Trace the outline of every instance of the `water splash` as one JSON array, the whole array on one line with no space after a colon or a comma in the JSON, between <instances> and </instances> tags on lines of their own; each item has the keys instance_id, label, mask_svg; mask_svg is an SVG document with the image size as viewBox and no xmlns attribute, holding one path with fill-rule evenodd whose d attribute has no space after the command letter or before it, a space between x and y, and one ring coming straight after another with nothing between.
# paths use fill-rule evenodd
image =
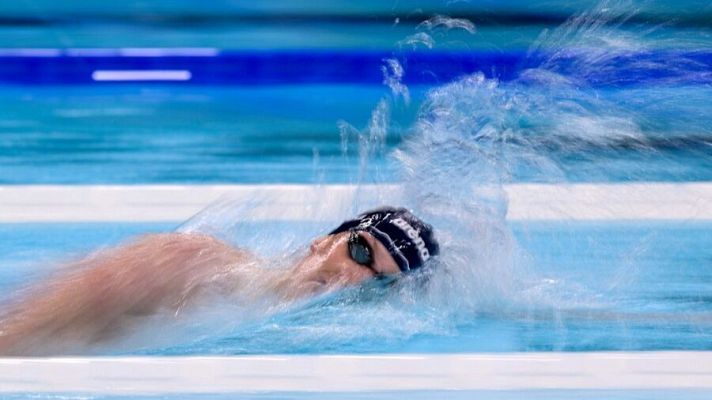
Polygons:
<instances>
[{"instance_id":1,"label":"water splash","mask_svg":"<svg viewBox=\"0 0 712 400\"><path fill-rule=\"evenodd\" d=\"M694 71L692 60L636 59L630 55L650 50L655 43L645 37L654 30L625 31L622 26L632 13L626 6L617 11L605 5L574 18L561 27L544 33L529 51L529 65L516 80L504 83L478 72L428 91L407 137L391 156L400 172L397 191L376 194L359 192L341 207L343 217L383 203L405 205L436 226L443 250L430 269L408 276L387 289L366 285L268 312L259 318L231 325L229 331L195 340L190 346L162 349L158 353L213 353L362 351L397 350L400 343L416 337L456 335L459 328L485 316L496 319L548 318L558 324L570 316L614 305L638 266L629 259L620 261L624 268L612 277L607 293L538 273L533 259L520 248L506 219L507 196L503 185L525 177L531 181L565 183L572 175L563 161L567 157L586 157L596 151L615 151L622 144L636 149L641 154L656 155L650 139L657 131L651 115L660 112L656 90L642 97L636 88L610 94L594 88L590 83L620 84L607 76L624 67L643 74L658 71L675 71L663 77L667 83ZM268 201L257 194L250 201L214 208L193 220L185 229L202 229L279 258L304 245L304 240L327 230L327 222L308 227L302 224L288 225L276 239L274 226L244 224L245 220ZM360 167L355 183L384 183L384 178L370 168L373 157L386 151L385 142L391 132L391 100L379 101L366 128L361 130L346 122L338 122L344 157L356 156ZM384 81L395 97L409 100L409 90L401 81L406 72L396 59L388 59L383 67ZM471 34L475 28L469 22L437 16L421 25L419 29L463 29ZM322 203L339 201L316 193L303 201L312 220L325 220ZM684 109L686 102L675 99L667 103L685 119L700 108ZM428 33L406 39L405 44L435 45ZM596 168L587 170L588 177L596 179ZM665 125L664 134L676 131ZM708 134L710 127L697 123ZM692 126L683 122L680 131ZM645 252L645 244L635 250Z\"/></svg>"},{"instance_id":2,"label":"water splash","mask_svg":"<svg viewBox=\"0 0 712 400\"><path fill-rule=\"evenodd\" d=\"M638 12L631 2L616 2L604 1L590 10L570 18L567 22L553 30L544 30L537 40L529 48L528 55L535 65L534 69L563 77L572 84L583 86L594 84L600 86L612 86L641 81L657 84L674 84L678 82L702 82L710 76L706 67L691 57L680 52L687 44L683 42L668 43L656 38L655 34L662 27L637 24L632 30L627 22ZM673 49L656 54L656 50L665 50L671 44ZM700 48L698 43L695 48Z\"/></svg>"},{"instance_id":3,"label":"water splash","mask_svg":"<svg viewBox=\"0 0 712 400\"><path fill-rule=\"evenodd\" d=\"M470 20L459 18L453 18L441 15L437 15L418 24L416 30L420 31L413 34L398 42L397 45L399 48L408 47L415 49L421 46L430 49L434 48L437 41L433 38L433 34L437 34L440 38L446 38L450 30L463 30L469 34L473 34L477 31L475 26Z\"/></svg>"},{"instance_id":4,"label":"water splash","mask_svg":"<svg viewBox=\"0 0 712 400\"><path fill-rule=\"evenodd\" d=\"M453 18L441 15L437 15L419 24L417 27L429 30L433 30L439 28L443 28L447 30L458 29L464 30L471 34L475 33L476 29L474 24L470 20L459 18Z\"/></svg>"},{"instance_id":5,"label":"water splash","mask_svg":"<svg viewBox=\"0 0 712 400\"><path fill-rule=\"evenodd\" d=\"M410 95L407 86L402 83L402 79L404 75L404 69L398 61L399 60L392 58L384 60L384 64L382 67L382 71L384 78L383 83L391 89L391 92L395 98L402 98L405 104L409 106L410 100Z\"/></svg>"},{"instance_id":6,"label":"water splash","mask_svg":"<svg viewBox=\"0 0 712 400\"><path fill-rule=\"evenodd\" d=\"M615 150L622 144L642 154L655 155L656 151L649 141L651 135L648 112L626 104L635 96L639 107L642 100L635 90L617 92L614 97L593 88L590 83L616 84L620 82L603 79L616 69L630 68L643 74L672 70L665 78L665 83L675 82L674 77L696 72L690 60L648 59L641 63L632 57L654 45L646 36L653 30L640 30L636 33L622 31L621 26L630 14L602 7L571 20L559 29L543 34L529 52L531 65L516 80L504 83L477 73L429 91L408 137L393 156L401 170L402 193L393 198L436 224L444 250L433 275L426 280L427 291L415 280L404 283L405 291L383 297L386 302L408 303L404 298L420 297L411 310L410 322L419 319L418 310L435 309L439 317L429 321L446 326L454 322L468 320L479 314L514 315L553 310L558 313L581 308L592 310L615 303L625 288L620 283L637 272L629 260L619 260L623 268L613 277L604 302L601 291L560 279L543 278L532 271L531 259L519 248L506 221L507 199L502 185L525 176L530 180L546 182L568 182L570 171L561 162L563 157L585 156L593 151ZM383 315L385 325L405 322ZM677 108L684 107L685 101L675 101ZM589 169L589 178L596 179L595 171Z\"/></svg>"},{"instance_id":7,"label":"water splash","mask_svg":"<svg viewBox=\"0 0 712 400\"><path fill-rule=\"evenodd\" d=\"M403 47L407 46L413 49L417 49L420 45L421 46L431 49L435 46L435 40L428 34L424 32L419 32L405 38L405 39L398 42L398 46Z\"/></svg>"}]
</instances>

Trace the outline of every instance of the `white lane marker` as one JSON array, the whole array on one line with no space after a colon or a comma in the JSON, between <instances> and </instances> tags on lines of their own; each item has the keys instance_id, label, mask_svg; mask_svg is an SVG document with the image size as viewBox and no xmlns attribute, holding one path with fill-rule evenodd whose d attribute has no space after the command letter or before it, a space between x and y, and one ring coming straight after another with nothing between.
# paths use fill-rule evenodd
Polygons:
<instances>
[{"instance_id":1,"label":"white lane marker","mask_svg":"<svg viewBox=\"0 0 712 400\"><path fill-rule=\"evenodd\" d=\"M392 197L397 202L400 187L396 185L369 185L358 188L349 185L48 185L0 185L0 223L49 222L182 222L218 199L228 199L237 206L242 204L255 205L248 216L253 220L337 220L344 217L358 192L362 199L380 199L385 203ZM564 185L538 184L514 184L504 186L504 193L508 199L507 218L512 221L547 220L593 221L644 220L712 221L712 182L693 183L578 184Z\"/></svg>"},{"instance_id":2,"label":"white lane marker","mask_svg":"<svg viewBox=\"0 0 712 400\"><path fill-rule=\"evenodd\" d=\"M240 393L261 391L272 392L372 392L398 390L526 390L561 389L633 390L685 389L712 390L712 352L531 353L444 354L334 355L257 356L213 357L139 357L41 358L0 359L0 393L92 393L108 395L183 393Z\"/></svg>"},{"instance_id":3,"label":"white lane marker","mask_svg":"<svg viewBox=\"0 0 712 400\"><path fill-rule=\"evenodd\" d=\"M58 49L48 48L19 48L17 49L0 49L0 56L23 57L57 57L62 55L62 50Z\"/></svg>"},{"instance_id":4,"label":"white lane marker","mask_svg":"<svg viewBox=\"0 0 712 400\"><path fill-rule=\"evenodd\" d=\"M92 73L92 79L95 81L186 81L190 80L192 76L190 71L186 70L97 70Z\"/></svg>"}]
</instances>

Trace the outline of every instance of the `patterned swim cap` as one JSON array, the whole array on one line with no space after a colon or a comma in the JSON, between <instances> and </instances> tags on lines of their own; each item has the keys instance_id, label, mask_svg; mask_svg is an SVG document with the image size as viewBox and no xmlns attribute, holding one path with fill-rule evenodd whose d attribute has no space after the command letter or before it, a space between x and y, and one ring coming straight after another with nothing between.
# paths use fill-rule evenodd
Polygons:
<instances>
[{"instance_id":1,"label":"patterned swim cap","mask_svg":"<svg viewBox=\"0 0 712 400\"><path fill-rule=\"evenodd\" d=\"M335 234L352 230L367 232L384 245L398 265L401 271L405 272L414 270L420 267L430 258L439 253L439 245L434 236L432 226L419 219L406 209L385 206L362 213L354 219L345 221L329 234Z\"/></svg>"}]
</instances>

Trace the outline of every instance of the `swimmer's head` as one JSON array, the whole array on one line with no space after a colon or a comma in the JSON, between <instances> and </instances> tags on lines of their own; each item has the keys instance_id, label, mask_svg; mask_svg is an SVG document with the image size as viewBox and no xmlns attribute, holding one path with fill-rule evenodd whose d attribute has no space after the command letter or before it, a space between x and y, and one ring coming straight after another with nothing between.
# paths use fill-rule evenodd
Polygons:
<instances>
[{"instance_id":1,"label":"swimmer's head","mask_svg":"<svg viewBox=\"0 0 712 400\"><path fill-rule=\"evenodd\" d=\"M380 243L392 257L401 272L409 272L420 268L433 256L439 254L439 245L434 236L432 226L418 218L405 208L381 207L361 214L354 219L344 222L329 234L333 235L343 232L366 232ZM361 258L367 262L368 256L368 247L364 250L354 246L349 246L352 258Z\"/></svg>"},{"instance_id":2,"label":"swimmer's head","mask_svg":"<svg viewBox=\"0 0 712 400\"><path fill-rule=\"evenodd\" d=\"M432 227L416 217L405 208L382 207L364 213L351 220L346 221L328 234L314 240L311 244L309 254L296 264L287 279L292 285L297 287L296 292L300 294L317 293L362 283L374 278L385 278L389 281L401 274L422 268L434 256L440 251L434 236Z\"/></svg>"}]
</instances>

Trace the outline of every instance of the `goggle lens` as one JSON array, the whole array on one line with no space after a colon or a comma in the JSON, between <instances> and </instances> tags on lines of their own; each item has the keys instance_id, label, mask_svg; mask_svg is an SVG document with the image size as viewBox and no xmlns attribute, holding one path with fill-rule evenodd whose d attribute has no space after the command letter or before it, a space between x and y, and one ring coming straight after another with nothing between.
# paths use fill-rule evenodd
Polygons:
<instances>
[{"instance_id":1,"label":"goggle lens","mask_svg":"<svg viewBox=\"0 0 712 400\"><path fill-rule=\"evenodd\" d=\"M372 253L370 247L364 238L359 235L356 231L351 231L349 238L348 245L350 255L353 260L357 263L366 266L371 267L373 263Z\"/></svg>"}]
</instances>

